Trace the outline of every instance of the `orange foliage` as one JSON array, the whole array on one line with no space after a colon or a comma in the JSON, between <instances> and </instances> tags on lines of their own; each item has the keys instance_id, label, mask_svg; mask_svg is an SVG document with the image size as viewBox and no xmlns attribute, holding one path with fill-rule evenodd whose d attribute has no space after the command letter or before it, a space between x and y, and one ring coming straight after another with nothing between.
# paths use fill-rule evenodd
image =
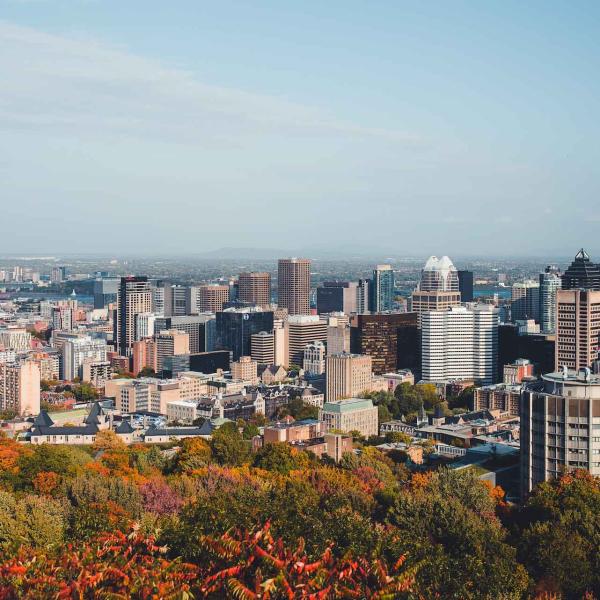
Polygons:
<instances>
[{"instance_id":1,"label":"orange foliage","mask_svg":"<svg viewBox=\"0 0 600 600\"><path fill-rule=\"evenodd\" d=\"M410 483L411 487L415 490L424 489L428 487L431 481L432 476L433 472L418 473L418 472L412 475Z\"/></svg>"},{"instance_id":2,"label":"orange foliage","mask_svg":"<svg viewBox=\"0 0 600 600\"><path fill-rule=\"evenodd\" d=\"M0 433L0 473L3 472L14 474L18 473L18 459L23 455L31 453L31 449Z\"/></svg>"},{"instance_id":3,"label":"orange foliage","mask_svg":"<svg viewBox=\"0 0 600 600\"><path fill-rule=\"evenodd\" d=\"M34 489L40 494L45 495L51 495L52 493L57 487L60 481L60 478L58 474L52 471L41 471L34 477L33 482Z\"/></svg>"}]
</instances>

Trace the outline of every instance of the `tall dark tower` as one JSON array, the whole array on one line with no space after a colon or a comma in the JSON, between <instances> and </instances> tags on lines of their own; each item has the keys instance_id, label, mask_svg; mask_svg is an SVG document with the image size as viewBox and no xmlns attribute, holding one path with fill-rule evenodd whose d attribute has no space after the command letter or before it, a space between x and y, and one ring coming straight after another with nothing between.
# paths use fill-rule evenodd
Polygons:
<instances>
[{"instance_id":1,"label":"tall dark tower","mask_svg":"<svg viewBox=\"0 0 600 600\"><path fill-rule=\"evenodd\" d=\"M562 276L562 289L577 289L600 290L600 265L591 262L589 255L582 248L577 254L571 264Z\"/></svg>"},{"instance_id":2,"label":"tall dark tower","mask_svg":"<svg viewBox=\"0 0 600 600\"><path fill-rule=\"evenodd\" d=\"M459 270L457 274L458 274L459 286L459 290L461 294L461 302L472 302L474 298L473 287L473 272L466 270Z\"/></svg>"}]
</instances>

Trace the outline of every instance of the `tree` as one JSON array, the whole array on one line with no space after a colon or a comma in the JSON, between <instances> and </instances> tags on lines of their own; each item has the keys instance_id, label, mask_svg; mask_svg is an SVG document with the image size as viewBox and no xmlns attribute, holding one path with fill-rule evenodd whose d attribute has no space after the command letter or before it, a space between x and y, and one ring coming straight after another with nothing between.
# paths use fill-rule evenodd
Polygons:
<instances>
[{"instance_id":1,"label":"tree","mask_svg":"<svg viewBox=\"0 0 600 600\"><path fill-rule=\"evenodd\" d=\"M403 443L409 446L412 442L411 436L406 433L402 432L395 431L386 433L385 438L386 442L391 443Z\"/></svg>"},{"instance_id":2,"label":"tree","mask_svg":"<svg viewBox=\"0 0 600 600\"><path fill-rule=\"evenodd\" d=\"M125 451L127 447L124 441L112 430L101 430L96 434L94 443L93 444L93 448L96 452L104 450L117 451Z\"/></svg>"},{"instance_id":3,"label":"tree","mask_svg":"<svg viewBox=\"0 0 600 600\"><path fill-rule=\"evenodd\" d=\"M254 461L254 466L267 470L282 473L288 473L290 470L302 468L308 466L308 456L304 452L293 449L289 444L281 442L279 443L267 443L256 453Z\"/></svg>"},{"instance_id":4,"label":"tree","mask_svg":"<svg viewBox=\"0 0 600 600\"><path fill-rule=\"evenodd\" d=\"M67 523L67 508L60 502L47 497L43 498L33 495L26 495L17 500L13 494L0 490L0 546L5 550L13 550L24 544L33 547L48 547L55 544L60 545L63 541Z\"/></svg>"},{"instance_id":5,"label":"tree","mask_svg":"<svg viewBox=\"0 0 600 600\"><path fill-rule=\"evenodd\" d=\"M86 382L82 382L79 386L75 387L74 392L75 398L80 402L90 402L97 399L99 396L99 394L95 387L90 383Z\"/></svg>"},{"instance_id":6,"label":"tree","mask_svg":"<svg viewBox=\"0 0 600 600\"><path fill-rule=\"evenodd\" d=\"M183 499L165 482L159 479L156 479L144 484L140 488L142 503L144 510L160 515L176 514L183 504Z\"/></svg>"},{"instance_id":7,"label":"tree","mask_svg":"<svg viewBox=\"0 0 600 600\"><path fill-rule=\"evenodd\" d=\"M225 465L240 465L249 460L250 454L249 444L245 441L234 423L226 423L214 432L210 444L213 458L220 464Z\"/></svg>"},{"instance_id":8,"label":"tree","mask_svg":"<svg viewBox=\"0 0 600 600\"><path fill-rule=\"evenodd\" d=\"M173 466L175 471L179 473L190 472L202 468L211 462L212 454L211 445L205 440L201 438L185 438L182 442L181 448L175 457Z\"/></svg>"},{"instance_id":9,"label":"tree","mask_svg":"<svg viewBox=\"0 0 600 600\"><path fill-rule=\"evenodd\" d=\"M397 540L392 544L393 552L407 553L409 565L420 565L415 584L425 597L441 597L460 600L491 598L517 599L522 597L528 585L526 572L516 559L515 550L507 542L507 534L495 515L496 505L485 486L473 474L462 471L444 470L425 476L414 477L414 485L397 495L394 506L389 513L389 520L397 529Z\"/></svg>"},{"instance_id":10,"label":"tree","mask_svg":"<svg viewBox=\"0 0 600 600\"><path fill-rule=\"evenodd\" d=\"M20 455L18 462L18 478L17 485L23 489L31 489L36 476L41 472L52 472L64 478L74 477L77 473L82 471L83 467L92 460L88 453L78 448L61 445L40 444L34 447L31 453Z\"/></svg>"},{"instance_id":11,"label":"tree","mask_svg":"<svg viewBox=\"0 0 600 600\"><path fill-rule=\"evenodd\" d=\"M520 533L518 540L520 557L537 583L537 593L547 592L569 600L584 597L586 592L600 596L600 529L600 478L594 477L585 471L579 470L562 476L558 479L540 484L533 492L521 510L519 517Z\"/></svg>"},{"instance_id":12,"label":"tree","mask_svg":"<svg viewBox=\"0 0 600 600\"><path fill-rule=\"evenodd\" d=\"M138 378L145 377L154 377L156 376L156 372L152 368L148 367L143 367L139 372L137 376Z\"/></svg>"}]
</instances>

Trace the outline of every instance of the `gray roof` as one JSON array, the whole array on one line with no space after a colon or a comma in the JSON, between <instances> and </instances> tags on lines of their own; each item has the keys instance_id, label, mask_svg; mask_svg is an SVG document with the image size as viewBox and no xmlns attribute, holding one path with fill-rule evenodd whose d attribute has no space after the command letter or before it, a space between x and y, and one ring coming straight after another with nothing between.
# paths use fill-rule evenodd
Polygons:
<instances>
[{"instance_id":1,"label":"gray roof","mask_svg":"<svg viewBox=\"0 0 600 600\"><path fill-rule=\"evenodd\" d=\"M57 426L35 426L31 432L31 436L63 435L96 435L99 431L97 425L88 425L84 426L63 427Z\"/></svg>"},{"instance_id":2,"label":"gray roof","mask_svg":"<svg viewBox=\"0 0 600 600\"><path fill-rule=\"evenodd\" d=\"M38 416L34 420L34 426L41 426L50 427L55 423L50 417L46 410L41 410Z\"/></svg>"},{"instance_id":3,"label":"gray roof","mask_svg":"<svg viewBox=\"0 0 600 600\"><path fill-rule=\"evenodd\" d=\"M84 423L91 424L99 425L100 421L99 417L105 413L102 408L98 402L95 402L92 406L90 412L84 420Z\"/></svg>"},{"instance_id":4,"label":"gray roof","mask_svg":"<svg viewBox=\"0 0 600 600\"><path fill-rule=\"evenodd\" d=\"M130 421L124 421L118 425L115 429L115 433L120 434L130 434L134 432L135 431L129 422Z\"/></svg>"},{"instance_id":5,"label":"gray roof","mask_svg":"<svg viewBox=\"0 0 600 600\"><path fill-rule=\"evenodd\" d=\"M210 435L210 433L204 433L202 427L170 427L168 428L151 428L147 430L145 437L174 436L182 437L186 436L190 437L204 435Z\"/></svg>"}]
</instances>

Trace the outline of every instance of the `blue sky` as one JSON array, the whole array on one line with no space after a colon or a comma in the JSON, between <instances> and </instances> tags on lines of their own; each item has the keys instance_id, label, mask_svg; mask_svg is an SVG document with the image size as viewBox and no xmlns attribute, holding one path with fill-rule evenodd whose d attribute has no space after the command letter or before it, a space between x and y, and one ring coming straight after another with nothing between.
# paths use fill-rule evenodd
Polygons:
<instances>
[{"instance_id":1,"label":"blue sky","mask_svg":"<svg viewBox=\"0 0 600 600\"><path fill-rule=\"evenodd\" d=\"M0 207L8 225L0 238L3 252L96 252L110 248L116 252L201 252L224 246L289 249L338 248L351 253L499 255L572 255L582 244L600 256L599 140L600 5L596 2L267 2L0 0Z\"/></svg>"}]
</instances>

